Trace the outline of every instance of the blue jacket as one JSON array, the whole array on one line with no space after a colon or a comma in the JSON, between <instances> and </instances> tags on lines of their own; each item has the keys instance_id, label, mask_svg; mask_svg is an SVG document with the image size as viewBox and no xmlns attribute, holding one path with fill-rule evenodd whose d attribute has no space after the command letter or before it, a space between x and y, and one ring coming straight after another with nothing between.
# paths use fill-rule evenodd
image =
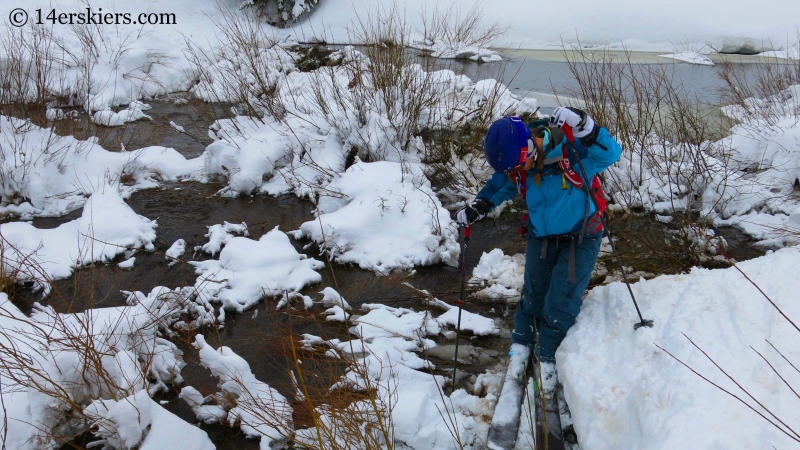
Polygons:
<instances>
[{"instance_id":1,"label":"blue jacket","mask_svg":"<svg viewBox=\"0 0 800 450\"><path fill-rule=\"evenodd\" d=\"M530 219L530 231L534 236L541 237L563 234L580 231L588 206L590 215L595 211L595 207L584 191L566 182L566 190L560 174L553 165L545 166L540 185L536 185L533 178L534 171L528 171L526 201ZM594 175L601 172L619 159L622 151L620 145L605 128L600 128L596 141L592 146L584 147L577 138L574 144L589 179L583 182L590 186ZM476 197L488 199L496 206L518 195L517 186L505 175L496 171ZM562 154L562 146L566 144L566 138L547 154L546 158L556 157ZM571 164L577 174L581 173L579 165L574 159L572 150L567 148Z\"/></svg>"}]
</instances>

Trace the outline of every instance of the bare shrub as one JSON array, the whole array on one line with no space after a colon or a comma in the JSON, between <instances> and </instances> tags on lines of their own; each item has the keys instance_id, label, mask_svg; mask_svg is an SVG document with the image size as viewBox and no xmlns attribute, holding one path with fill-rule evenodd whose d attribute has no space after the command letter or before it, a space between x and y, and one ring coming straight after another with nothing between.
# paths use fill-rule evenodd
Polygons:
<instances>
[{"instance_id":1,"label":"bare shrub","mask_svg":"<svg viewBox=\"0 0 800 450\"><path fill-rule=\"evenodd\" d=\"M280 79L285 75L276 66L275 52L286 53L278 44L279 40L276 36L267 32L253 11L244 11L240 14L221 3L217 3L218 16L211 19L218 32L220 47L214 51L209 52L186 37L185 55L193 67L194 75L199 81L203 96L207 101L232 102L243 108L242 114L258 117L266 113L278 119L285 115L285 111L279 100Z\"/></svg>"},{"instance_id":2,"label":"bare shrub","mask_svg":"<svg viewBox=\"0 0 800 450\"><path fill-rule=\"evenodd\" d=\"M781 60L768 57L756 57L756 62L749 64L735 64L729 61L723 62L720 76L726 86L722 91L722 105L730 105L727 112L740 122L756 131L763 128L775 129L781 120L788 116L794 119L790 124L783 123L783 127L796 125L800 117L800 100L796 86L800 84L800 60ZM800 35L795 42L786 47L790 48L800 46Z\"/></svg>"},{"instance_id":3,"label":"bare shrub","mask_svg":"<svg viewBox=\"0 0 800 450\"><path fill-rule=\"evenodd\" d=\"M686 89L676 75L671 64L634 65L628 52L617 54L606 51L587 52L579 48L563 51L568 65L579 86L572 96L585 100L584 108L620 142L624 151L620 163L606 172L609 192L625 211L653 210L657 213L690 218L696 223L708 224L724 213L727 204L736 194L736 187L729 182L740 175L742 163L734 158L729 142L720 139L728 133L728 124L713 105L705 104ZM702 255L692 243L695 237L688 227L676 227L674 238L656 243L647 231L639 244L658 254L665 253L684 270L702 260ZM710 189L717 193L712 196L706 195ZM674 245L677 252L670 250Z\"/></svg>"},{"instance_id":4,"label":"bare shrub","mask_svg":"<svg viewBox=\"0 0 800 450\"><path fill-rule=\"evenodd\" d=\"M420 31L424 40L424 44L440 44L452 51L465 47L492 47L497 41L510 27L499 22L486 25L482 22L484 5L480 2L475 2L466 12L456 3L451 4L446 10L442 11L436 8L430 13L423 11L420 15L422 26Z\"/></svg>"}]
</instances>

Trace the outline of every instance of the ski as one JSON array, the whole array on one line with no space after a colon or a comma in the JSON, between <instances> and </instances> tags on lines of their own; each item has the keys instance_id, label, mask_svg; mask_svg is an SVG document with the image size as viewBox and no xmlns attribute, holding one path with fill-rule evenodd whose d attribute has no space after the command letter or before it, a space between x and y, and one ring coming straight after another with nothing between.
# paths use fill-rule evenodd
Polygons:
<instances>
[{"instance_id":1,"label":"ski","mask_svg":"<svg viewBox=\"0 0 800 450\"><path fill-rule=\"evenodd\" d=\"M557 393L553 392L550 398L546 398L542 402L541 379L540 381L541 372L538 360L533 366L534 392L535 414L535 450L564 450L565 447L561 425L560 410L557 397Z\"/></svg>"},{"instance_id":2,"label":"ski","mask_svg":"<svg viewBox=\"0 0 800 450\"><path fill-rule=\"evenodd\" d=\"M492 450L510 450L514 448L517 438L520 422L521 409L524 399L531 360L529 347L517 344L512 344L512 352L501 393L497 403L488 434L487 447Z\"/></svg>"}]
</instances>

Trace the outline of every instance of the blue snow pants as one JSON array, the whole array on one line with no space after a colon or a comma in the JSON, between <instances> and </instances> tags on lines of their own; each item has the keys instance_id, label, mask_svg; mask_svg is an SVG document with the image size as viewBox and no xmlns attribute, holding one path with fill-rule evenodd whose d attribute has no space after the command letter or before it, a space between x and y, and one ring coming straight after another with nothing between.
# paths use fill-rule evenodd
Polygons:
<instances>
[{"instance_id":1,"label":"blue snow pants","mask_svg":"<svg viewBox=\"0 0 800 450\"><path fill-rule=\"evenodd\" d=\"M545 244L545 238L530 237L527 243L523 294L518 303L512 335L512 342L536 348L538 330L538 358L545 362L554 362L556 350L566 335L568 329L574 324L582 303L582 295L588 284L598 256L602 235L598 234L585 237L579 245L575 238L574 269L574 283L568 282L569 258L572 239L562 237L558 239L551 237Z\"/></svg>"}]
</instances>

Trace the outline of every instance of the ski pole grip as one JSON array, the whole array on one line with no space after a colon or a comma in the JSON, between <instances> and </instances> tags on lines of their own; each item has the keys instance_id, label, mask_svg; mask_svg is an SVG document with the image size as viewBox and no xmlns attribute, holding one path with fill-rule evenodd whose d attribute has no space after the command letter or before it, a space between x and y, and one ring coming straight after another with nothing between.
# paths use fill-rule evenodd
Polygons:
<instances>
[{"instance_id":1,"label":"ski pole grip","mask_svg":"<svg viewBox=\"0 0 800 450\"><path fill-rule=\"evenodd\" d=\"M469 239L470 238L471 226L469 225L467 225L464 230L464 237L465 239Z\"/></svg>"},{"instance_id":2,"label":"ski pole grip","mask_svg":"<svg viewBox=\"0 0 800 450\"><path fill-rule=\"evenodd\" d=\"M564 123L562 126L562 130L564 133L566 137L568 142L573 143L574 141L574 135L572 129L568 124Z\"/></svg>"}]
</instances>

